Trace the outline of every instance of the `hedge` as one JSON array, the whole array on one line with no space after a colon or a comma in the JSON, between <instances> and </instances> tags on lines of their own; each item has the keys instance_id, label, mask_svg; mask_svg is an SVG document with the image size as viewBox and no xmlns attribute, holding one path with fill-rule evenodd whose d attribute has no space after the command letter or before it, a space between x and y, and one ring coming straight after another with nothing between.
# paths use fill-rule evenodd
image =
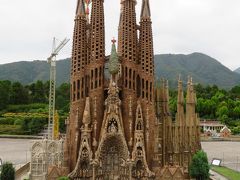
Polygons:
<instances>
[{"instance_id":1,"label":"hedge","mask_svg":"<svg viewBox=\"0 0 240 180\"><path fill-rule=\"evenodd\" d=\"M20 135L25 133L21 130L21 126L15 125L0 125L0 134L16 135Z\"/></svg>"}]
</instances>

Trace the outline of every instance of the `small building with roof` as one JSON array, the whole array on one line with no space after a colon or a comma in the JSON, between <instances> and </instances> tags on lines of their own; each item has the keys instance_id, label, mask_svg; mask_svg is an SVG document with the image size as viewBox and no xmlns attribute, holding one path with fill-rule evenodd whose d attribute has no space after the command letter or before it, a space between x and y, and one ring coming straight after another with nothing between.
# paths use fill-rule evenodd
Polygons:
<instances>
[{"instance_id":1,"label":"small building with roof","mask_svg":"<svg viewBox=\"0 0 240 180\"><path fill-rule=\"evenodd\" d=\"M231 131L227 126L223 124L219 121L215 120L201 120L200 125L200 127L204 135L207 136L224 137L229 137L231 135Z\"/></svg>"}]
</instances>

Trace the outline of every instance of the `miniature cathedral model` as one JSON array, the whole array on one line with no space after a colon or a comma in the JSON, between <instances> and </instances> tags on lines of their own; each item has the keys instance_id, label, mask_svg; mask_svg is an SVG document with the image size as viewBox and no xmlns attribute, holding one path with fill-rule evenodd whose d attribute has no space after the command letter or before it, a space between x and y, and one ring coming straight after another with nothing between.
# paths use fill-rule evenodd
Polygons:
<instances>
[{"instance_id":1,"label":"miniature cathedral model","mask_svg":"<svg viewBox=\"0 0 240 180\"><path fill-rule=\"evenodd\" d=\"M168 104L169 100L168 82L162 79L161 86L154 80L154 59L151 14L149 0L142 0L140 24L136 24L136 14L135 10L136 0L121 0L121 9L118 36L118 48L116 48L116 41L112 40L112 49L110 57L105 55L104 0L92 0L91 15L86 10L84 0L78 0L75 21L73 44L71 72L71 97L70 114L67 124L67 131L64 154L64 162L69 174L69 178L74 180L85 179L109 179L113 180L148 179L184 179L188 178L188 167L195 152L201 149L199 137L199 119L195 112L196 98L191 78L189 78L187 90L186 109L185 113L183 90L181 79L179 79L178 90L178 106L175 121L172 120Z\"/></svg>"}]
</instances>

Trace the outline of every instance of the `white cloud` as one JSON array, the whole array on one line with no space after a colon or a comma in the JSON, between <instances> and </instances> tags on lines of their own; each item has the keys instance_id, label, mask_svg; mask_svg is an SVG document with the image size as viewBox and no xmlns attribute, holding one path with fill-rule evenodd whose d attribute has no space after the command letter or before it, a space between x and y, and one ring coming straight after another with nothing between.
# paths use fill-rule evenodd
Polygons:
<instances>
[{"instance_id":1,"label":"white cloud","mask_svg":"<svg viewBox=\"0 0 240 180\"><path fill-rule=\"evenodd\" d=\"M152 14L154 37L154 45L155 53L182 53L203 52L217 59L230 68L233 69L240 66L240 61L238 60L240 49L240 13L239 9L240 5L240 0L150 0ZM76 0L43 0L39 1L35 0L0 0L0 64L22 60L46 59L51 51L52 36L55 36L62 40L66 36L70 38L72 37ZM106 43L108 53L110 48L110 41L112 37L117 37L117 29L119 17L120 0L105 0ZM58 59L71 56L71 42L63 50L58 57ZM141 2L142 1L138 0L137 8L139 17Z\"/></svg>"}]
</instances>

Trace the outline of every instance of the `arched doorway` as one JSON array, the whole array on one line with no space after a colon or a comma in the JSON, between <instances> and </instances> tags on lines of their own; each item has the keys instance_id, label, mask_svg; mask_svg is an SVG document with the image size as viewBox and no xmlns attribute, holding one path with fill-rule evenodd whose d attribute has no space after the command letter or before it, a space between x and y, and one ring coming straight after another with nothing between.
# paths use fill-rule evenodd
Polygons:
<instances>
[{"instance_id":1,"label":"arched doorway","mask_svg":"<svg viewBox=\"0 0 240 180\"><path fill-rule=\"evenodd\" d=\"M100 163L97 172L97 179L116 180L128 180L130 175L129 171L129 167L127 163L128 156L128 152L126 144L124 144L123 139L123 137L119 134L113 134L115 135L110 135L106 137L101 147L100 152Z\"/></svg>"}]
</instances>

